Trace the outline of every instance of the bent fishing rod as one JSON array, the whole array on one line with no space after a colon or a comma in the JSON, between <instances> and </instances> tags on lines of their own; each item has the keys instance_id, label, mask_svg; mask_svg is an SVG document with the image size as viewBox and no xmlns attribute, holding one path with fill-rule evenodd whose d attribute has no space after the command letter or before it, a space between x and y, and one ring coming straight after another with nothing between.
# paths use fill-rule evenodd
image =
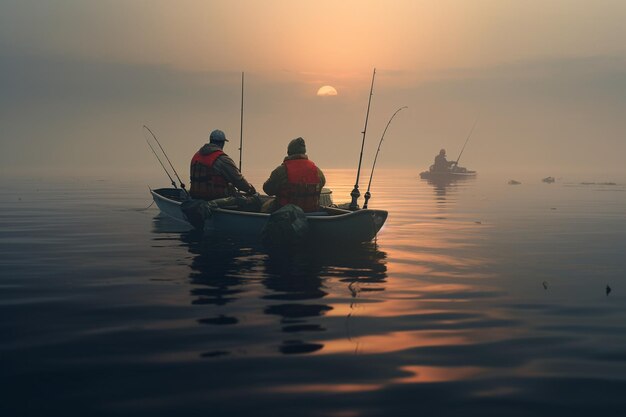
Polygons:
<instances>
[{"instance_id":1,"label":"bent fishing rod","mask_svg":"<svg viewBox=\"0 0 626 417\"><path fill-rule=\"evenodd\" d=\"M163 163L156 152L153 147L150 143L147 138L143 138L147 141L146 142L150 148L160 164L166 173L170 180L173 187L177 189L178 188L175 182Z\"/></svg>"},{"instance_id":2,"label":"bent fishing rod","mask_svg":"<svg viewBox=\"0 0 626 417\"><path fill-rule=\"evenodd\" d=\"M189 198L189 194L187 191L185 187L185 185L180 178L176 170L170 160L159 141L156 136L148 126L144 125L143 127L150 133L158 145L163 154L167 160L174 173L180 184L181 189L186 193ZM176 185L175 188L177 188Z\"/></svg>"},{"instance_id":3,"label":"bent fishing rod","mask_svg":"<svg viewBox=\"0 0 626 417\"><path fill-rule=\"evenodd\" d=\"M370 109L372 95L373 95L374 80L375 78L376 70L374 67L367 109L364 129L362 133L363 135L361 148L358 167L356 180L354 188L350 194L352 198L349 209L353 211L358 209L357 201L360 195L359 188L359 179L362 160L364 145L365 140Z\"/></svg>"},{"instance_id":4,"label":"bent fishing rod","mask_svg":"<svg viewBox=\"0 0 626 417\"><path fill-rule=\"evenodd\" d=\"M463 152L472 134L477 123L478 119L476 119L468 135L460 153L457 159L454 164L455 164L455 167L458 166L458 163Z\"/></svg>"},{"instance_id":5,"label":"bent fishing rod","mask_svg":"<svg viewBox=\"0 0 626 417\"><path fill-rule=\"evenodd\" d=\"M368 202L371 197L370 189L372 181L374 171L378 155L387 130L395 116L403 109L408 108L407 106L403 106L395 111L389 120L384 130L379 143L378 148L376 152L370 176L367 190L364 196L365 201L362 209L367 209L368 205Z\"/></svg>"}]
</instances>

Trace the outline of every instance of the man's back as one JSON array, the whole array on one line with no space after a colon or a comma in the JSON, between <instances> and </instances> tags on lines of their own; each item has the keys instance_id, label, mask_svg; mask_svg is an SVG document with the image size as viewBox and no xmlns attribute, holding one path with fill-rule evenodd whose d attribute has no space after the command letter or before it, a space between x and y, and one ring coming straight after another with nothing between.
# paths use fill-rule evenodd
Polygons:
<instances>
[{"instance_id":1,"label":"man's back","mask_svg":"<svg viewBox=\"0 0 626 417\"><path fill-rule=\"evenodd\" d=\"M225 197L229 195L229 184L240 190L249 194L257 193L255 189L241 174L234 162L227 154L223 152L224 140L216 143L212 139L211 142L202 146L192 159L191 164L191 181L190 194L192 198L204 199L208 200Z\"/></svg>"},{"instance_id":2,"label":"man's back","mask_svg":"<svg viewBox=\"0 0 626 417\"><path fill-rule=\"evenodd\" d=\"M326 181L323 173L313 162L309 160L306 154L306 147L303 138L297 138L290 142L288 149L288 156L284 159L283 163L272 172L268 180L264 183L263 188L268 195L277 196L277 203L275 206L281 207L287 204L293 204L297 205L307 212L318 210L320 192Z\"/></svg>"},{"instance_id":3,"label":"man's back","mask_svg":"<svg viewBox=\"0 0 626 417\"><path fill-rule=\"evenodd\" d=\"M434 166L434 170L437 171L445 171L449 170L450 166L451 163L446 159L446 155L444 154L438 154L435 158Z\"/></svg>"}]
</instances>

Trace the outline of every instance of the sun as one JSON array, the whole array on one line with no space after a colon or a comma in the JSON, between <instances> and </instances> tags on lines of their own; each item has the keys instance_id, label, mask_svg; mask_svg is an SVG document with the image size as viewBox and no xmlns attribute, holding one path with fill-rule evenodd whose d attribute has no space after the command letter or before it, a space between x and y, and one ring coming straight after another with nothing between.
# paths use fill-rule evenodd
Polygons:
<instances>
[{"instance_id":1,"label":"sun","mask_svg":"<svg viewBox=\"0 0 626 417\"><path fill-rule=\"evenodd\" d=\"M320 87L317 92L317 96L334 96L339 95L337 91L334 87L327 85Z\"/></svg>"}]
</instances>

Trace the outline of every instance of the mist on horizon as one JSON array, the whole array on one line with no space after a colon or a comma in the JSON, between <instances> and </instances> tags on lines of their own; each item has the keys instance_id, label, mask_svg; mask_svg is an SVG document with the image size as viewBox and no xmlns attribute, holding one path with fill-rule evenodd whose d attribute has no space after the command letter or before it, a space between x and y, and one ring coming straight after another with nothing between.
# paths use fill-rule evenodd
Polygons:
<instances>
[{"instance_id":1,"label":"mist on horizon","mask_svg":"<svg viewBox=\"0 0 626 417\"><path fill-rule=\"evenodd\" d=\"M531 173L554 175L579 172L623 176L626 172L622 159L626 152L626 51L622 41L626 36L626 3L616 1L588 2L562 0L545 4L537 2L393 2L295 2L180 2L108 2L88 5L64 0L53 5L34 2L4 2L0 7L0 120L0 172L4 175L149 173L160 170L144 140L143 124L155 131L178 170L187 178L188 162L213 129L223 129L230 140L225 150L237 161L240 131L241 71L245 72L243 168L270 171L283 160L288 142L299 135L306 140L309 156L322 168L356 169L373 67L377 69L363 165L369 168L387 121L399 107L409 106L395 117L387 132L378 161L379 167L427 169L440 148L447 148L449 157L455 160L475 120L476 126L460 164L480 172ZM315 93L323 85L335 86L338 95L321 97Z\"/></svg>"}]
</instances>

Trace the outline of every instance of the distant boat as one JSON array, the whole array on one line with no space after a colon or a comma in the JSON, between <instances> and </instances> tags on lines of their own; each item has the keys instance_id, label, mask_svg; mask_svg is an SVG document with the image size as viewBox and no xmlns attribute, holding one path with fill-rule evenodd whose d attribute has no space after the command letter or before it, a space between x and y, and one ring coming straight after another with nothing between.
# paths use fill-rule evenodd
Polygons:
<instances>
[{"instance_id":1,"label":"distant boat","mask_svg":"<svg viewBox=\"0 0 626 417\"><path fill-rule=\"evenodd\" d=\"M461 178L470 178L476 176L476 171L472 171L458 165L459 162L465 148L475 128L478 119L476 119L467 137L459 155L455 161L445 161L445 149L441 149L439 155L444 157L445 169L441 170L435 170L435 166L434 164L430 166L428 171L424 171L420 173L420 178L436 181L460 179ZM439 156L435 158L436 162Z\"/></svg>"},{"instance_id":2,"label":"distant boat","mask_svg":"<svg viewBox=\"0 0 626 417\"><path fill-rule=\"evenodd\" d=\"M478 174L476 171L472 171L462 167L455 167L449 170L445 171L438 171L434 170L432 165L428 171L424 171L420 173L420 178L425 179L437 180L440 179L448 179L469 178L474 177Z\"/></svg>"},{"instance_id":3,"label":"distant boat","mask_svg":"<svg viewBox=\"0 0 626 417\"><path fill-rule=\"evenodd\" d=\"M384 224L388 215L388 211L367 209L354 211L345 210L333 207L321 207L320 212L306 213L307 220L310 230L309 240L324 243L358 243L371 241L377 234ZM204 234L215 234L260 237L263 229L271 214L257 212L243 211L235 207L221 207L211 209L211 214L206 220L203 228ZM181 189L169 188L162 188L160 189L150 190L154 200L163 214L192 226L180 207L186 199Z\"/></svg>"},{"instance_id":4,"label":"distant boat","mask_svg":"<svg viewBox=\"0 0 626 417\"><path fill-rule=\"evenodd\" d=\"M547 183L553 183L555 182L555 178L550 176L545 178L544 179L543 177L542 182Z\"/></svg>"}]
</instances>

